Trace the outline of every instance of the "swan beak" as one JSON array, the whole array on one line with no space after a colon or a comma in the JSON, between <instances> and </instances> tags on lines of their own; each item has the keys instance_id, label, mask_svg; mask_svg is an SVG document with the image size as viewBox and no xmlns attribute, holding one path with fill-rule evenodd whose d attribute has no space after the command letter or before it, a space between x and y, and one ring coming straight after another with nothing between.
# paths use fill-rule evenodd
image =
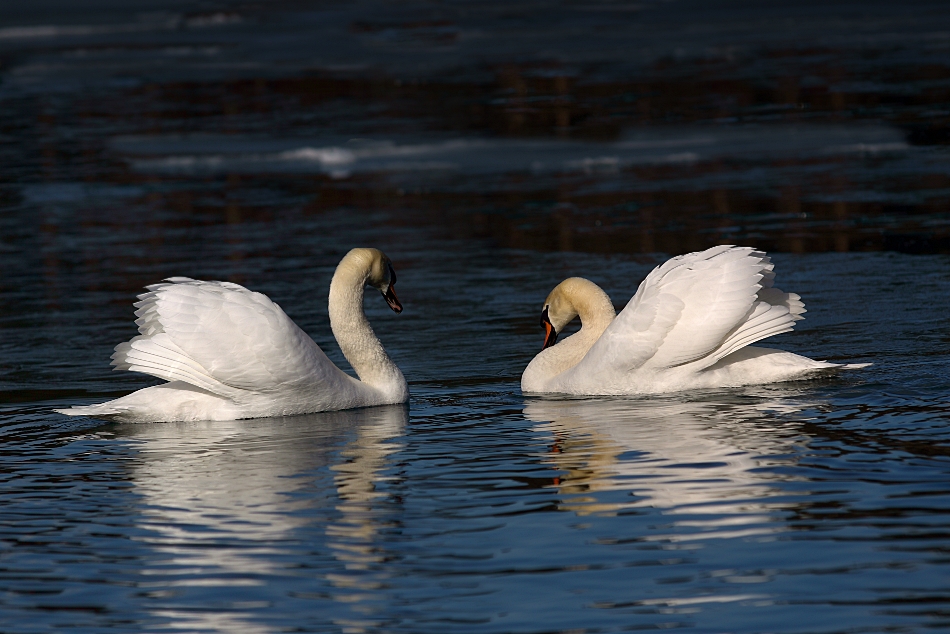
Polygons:
<instances>
[{"instance_id":1,"label":"swan beak","mask_svg":"<svg viewBox=\"0 0 950 634\"><path fill-rule=\"evenodd\" d=\"M393 284L390 284L383 296L389 306L394 312L398 314L402 312L403 308L394 291Z\"/></svg>"},{"instance_id":2,"label":"swan beak","mask_svg":"<svg viewBox=\"0 0 950 634\"><path fill-rule=\"evenodd\" d=\"M556 342L558 334L550 321L547 307L542 311L541 324L545 330L545 338L542 350L554 345Z\"/></svg>"}]
</instances>

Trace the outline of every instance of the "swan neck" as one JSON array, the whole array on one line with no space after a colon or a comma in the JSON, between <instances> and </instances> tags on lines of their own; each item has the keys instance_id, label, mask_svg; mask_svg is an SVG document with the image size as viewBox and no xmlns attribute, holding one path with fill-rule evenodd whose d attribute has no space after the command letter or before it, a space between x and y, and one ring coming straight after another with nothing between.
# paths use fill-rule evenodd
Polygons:
<instances>
[{"instance_id":1,"label":"swan neck","mask_svg":"<svg viewBox=\"0 0 950 634\"><path fill-rule=\"evenodd\" d=\"M582 325L581 332L586 331L586 335L596 341L614 319L616 315L613 305L607 294L592 282L588 286L582 287L572 296L572 303L576 309Z\"/></svg>"},{"instance_id":2,"label":"swan neck","mask_svg":"<svg viewBox=\"0 0 950 634\"><path fill-rule=\"evenodd\" d=\"M362 254L351 251L339 264L331 282L328 307L331 329L345 357L363 383L379 390L397 400L408 395L408 389L404 376L386 352L365 315L363 303L365 286L369 275L370 264Z\"/></svg>"},{"instance_id":3,"label":"swan neck","mask_svg":"<svg viewBox=\"0 0 950 634\"><path fill-rule=\"evenodd\" d=\"M522 377L522 389L528 392L559 391L549 382L556 381L557 377L577 365L599 339L615 317L613 305L606 293L595 284L582 278L570 278L559 286L560 292L570 307L570 312L581 318L581 329L553 346L541 351L529 364Z\"/></svg>"}]
</instances>

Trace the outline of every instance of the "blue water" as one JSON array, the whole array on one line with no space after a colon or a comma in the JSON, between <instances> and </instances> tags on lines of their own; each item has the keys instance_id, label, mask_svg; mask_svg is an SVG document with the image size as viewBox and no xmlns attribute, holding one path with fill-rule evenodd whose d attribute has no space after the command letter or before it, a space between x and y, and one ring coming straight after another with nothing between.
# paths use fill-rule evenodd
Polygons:
<instances>
[{"instance_id":1,"label":"blue water","mask_svg":"<svg viewBox=\"0 0 950 634\"><path fill-rule=\"evenodd\" d=\"M939 3L802 5L788 10L735 3L500 5L187 4L160 0L133 7L100 2L0 7L0 632L615 632L657 628L715 632L895 632L950 627L950 233L947 135L950 107L950 12ZM135 334L131 303L143 286L172 275L231 280L268 294L344 368L328 326L326 299L333 268L350 246L382 247L398 270L401 316L368 297L369 319L410 382L410 405L276 419L133 425L54 415L52 408L104 401L157 381L108 366L111 347ZM722 242L758 245L773 254L779 287L803 296L808 319L768 344L817 358L874 364L835 378L640 399L524 397L519 374L543 342L537 314L547 292L565 276L589 276L621 307L650 269L670 256Z\"/></svg>"}]
</instances>

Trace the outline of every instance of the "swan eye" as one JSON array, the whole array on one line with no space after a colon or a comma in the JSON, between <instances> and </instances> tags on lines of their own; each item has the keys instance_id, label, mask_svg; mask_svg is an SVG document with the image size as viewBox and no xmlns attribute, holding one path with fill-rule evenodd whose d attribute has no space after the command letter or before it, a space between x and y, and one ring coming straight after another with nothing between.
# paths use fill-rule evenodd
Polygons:
<instances>
[{"instance_id":1,"label":"swan eye","mask_svg":"<svg viewBox=\"0 0 950 634\"><path fill-rule=\"evenodd\" d=\"M390 287L396 283L396 274L392 265L390 263L389 268L390 278L389 283Z\"/></svg>"},{"instance_id":2,"label":"swan eye","mask_svg":"<svg viewBox=\"0 0 950 634\"><path fill-rule=\"evenodd\" d=\"M548 314L549 307L545 306L542 312L540 321L540 325L541 325L543 329L546 325L551 323Z\"/></svg>"}]
</instances>

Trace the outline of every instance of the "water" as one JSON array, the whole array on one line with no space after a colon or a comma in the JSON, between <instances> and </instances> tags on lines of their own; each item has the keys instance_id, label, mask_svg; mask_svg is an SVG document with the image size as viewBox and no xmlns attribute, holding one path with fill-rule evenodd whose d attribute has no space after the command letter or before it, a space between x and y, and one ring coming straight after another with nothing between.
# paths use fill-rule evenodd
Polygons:
<instances>
[{"instance_id":1,"label":"water","mask_svg":"<svg viewBox=\"0 0 950 634\"><path fill-rule=\"evenodd\" d=\"M802 5L787 9L732 3L479 4L136 3L49 3L0 10L0 632L610 632L660 628L718 632L910 632L950 626L950 491L948 159L950 12L940 3ZM411 383L410 405L276 419L205 423L124 425L55 415L52 408L112 399L156 381L108 367L111 348L134 334L131 303L143 286L172 275L231 280L268 294L342 366L325 314L329 279L340 256L356 245L379 246L395 261L405 311L398 317L370 296L369 318ZM772 251L781 288L801 293L810 311L795 331L769 344L809 356L875 365L835 379L638 399L527 398L519 390L520 372L541 346L537 314L546 292L567 275L587 275L623 305L647 271L668 256L724 242L750 244Z\"/></svg>"}]
</instances>

